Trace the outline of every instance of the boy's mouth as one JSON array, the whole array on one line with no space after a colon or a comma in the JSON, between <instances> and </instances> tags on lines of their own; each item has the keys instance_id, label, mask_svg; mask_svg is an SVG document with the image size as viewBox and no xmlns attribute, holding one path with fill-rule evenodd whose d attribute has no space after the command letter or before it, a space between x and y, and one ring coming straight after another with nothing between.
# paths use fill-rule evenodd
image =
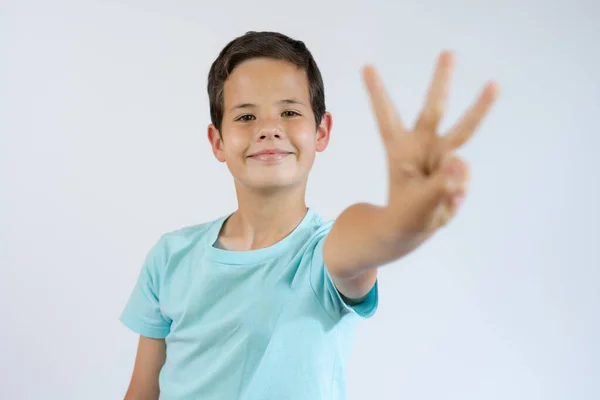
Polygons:
<instances>
[{"instance_id":1,"label":"boy's mouth","mask_svg":"<svg viewBox=\"0 0 600 400\"><path fill-rule=\"evenodd\" d=\"M274 148L265 149L261 150L252 153L247 157L249 158L261 161L277 161L282 159L293 153L284 149Z\"/></svg>"},{"instance_id":2,"label":"boy's mouth","mask_svg":"<svg viewBox=\"0 0 600 400\"><path fill-rule=\"evenodd\" d=\"M268 148L270 149L265 149L254 152L249 155L249 157L252 157L267 154L289 154L292 152L283 149L275 148Z\"/></svg>"},{"instance_id":3,"label":"boy's mouth","mask_svg":"<svg viewBox=\"0 0 600 400\"><path fill-rule=\"evenodd\" d=\"M249 158L260 161L277 161L282 159L288 156L293 153L285 152L278 152L274 153L270 152L262 152L257 154L249 156Z\"/></svg>"}]
</instances>

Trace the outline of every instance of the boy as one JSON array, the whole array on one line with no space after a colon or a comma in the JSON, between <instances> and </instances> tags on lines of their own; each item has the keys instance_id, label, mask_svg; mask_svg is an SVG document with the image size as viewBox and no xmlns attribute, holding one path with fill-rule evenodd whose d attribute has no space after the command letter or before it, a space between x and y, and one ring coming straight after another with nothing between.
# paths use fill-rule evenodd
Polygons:
<instances>
[{"instance_id":1,"label":"boy","mask_svg":"<svg viewBox=\"0 0 600 400\"><path fill-rule=\"evenodd\" d=\"M452 152L469 139L497 96L495 85L489 83L474 106L446 136L437 136L437 127L443 112L454 55L445 51L440 57L423 111L413 130L405 129L372 66L365 67L363 74L387 153L389 185L387 205L355 204L346 209L334 222L324 222L313 209L305 206L305 187L316 153L327 149L333 117L326 111L323 84L319 69L305 45L277 32L250 32L228 43L211 67L208 80L211 120L207 133L215 158L225 163L233 176L239 208L230 215L163 235L147 256L137 283L120 320L141 336L132 377L125 399L137 399L244 399L345 399L345 369L357 320L373 316L377 307L377 268L400 258L420 245L453 216L467 189L468 166Z\"/></svg>"}]
</instances>

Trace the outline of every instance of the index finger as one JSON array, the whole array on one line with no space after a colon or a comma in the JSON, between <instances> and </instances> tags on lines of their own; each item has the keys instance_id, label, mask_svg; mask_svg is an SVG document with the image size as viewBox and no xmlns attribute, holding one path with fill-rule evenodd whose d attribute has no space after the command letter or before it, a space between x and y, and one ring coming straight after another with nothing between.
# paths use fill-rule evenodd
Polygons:
<instances>
[{"instance_id":1,"label":"index finger","mask_svg":"<svg viewBox=\"0 0 600 400\"><path fill-rule=\"evenodd\" d=\"M392 101L384 87L380 77L373 65L368 65L363 70L363 76L369 95L371 104L377 120L379 129L384 139L388 139L394 135L398 131L405 131L400 117Z\"/></svg>"}]
</instances>

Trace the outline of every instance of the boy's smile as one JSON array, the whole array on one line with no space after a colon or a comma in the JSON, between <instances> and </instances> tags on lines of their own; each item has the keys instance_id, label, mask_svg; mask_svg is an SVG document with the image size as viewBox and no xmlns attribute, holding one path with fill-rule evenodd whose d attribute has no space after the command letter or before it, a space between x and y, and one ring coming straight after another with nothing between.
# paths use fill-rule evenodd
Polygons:
<instances>
[{"instance_id":1,"label":"boy's smile","mask_svg":"<svg viewBox=\"0 0 600 400\"><path fill-rule=\"evenodd\" d=\"M293 151L277 148L266 148L268 149L259 150L251 153L248 158L259 161L268 162L278 161L289 155L294 154Z\"/></svg>"},{"instance_id":2,"label":"boy's smile","mask_svg":"<svg viewBox=\"0 0 600 400\"><path fill-rule=\"evenodd\" d=\"M268 163L272 163L280 161L284 158L294 153L288 152L275 151L271 150L272 151L263 152L253 155L247 157L250 159Z\"/></svg>"}]
</instances>

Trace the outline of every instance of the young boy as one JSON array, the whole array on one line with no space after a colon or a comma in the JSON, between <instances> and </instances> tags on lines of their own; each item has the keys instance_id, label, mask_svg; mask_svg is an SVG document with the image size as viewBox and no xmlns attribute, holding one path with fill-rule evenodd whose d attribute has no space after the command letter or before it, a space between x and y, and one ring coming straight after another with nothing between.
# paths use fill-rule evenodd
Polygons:
<instances>
[{"instance_id":1,"label":"young boy","mask_svg":"<svg viewBox=\"0 0 600 400\"><path fill-rule=\"evenodd\" d=\"M324 222L313 209L305 206L305 189L315 155L328 147L333 117L326 111L322 78L317 65L303 43L274 32L250 32L228 43L211 67L208 80L211 120L207 135L216 159L225 163L233 176L239 209L213 221L164 234L148 254L137 283L120 320L141 336L132 378L125 398L170 400L345 399L345 370L357 321L374 315L378 303L377 268L400 258L420 245L453 216L468 187L468 166L452 152L469 139L497 96L495 85L489 83L474 106L446 136L437 136L437 127L443 112L454 55L445 51L440 57L423 111L413 130L406 130L371 65L362 72L387 152L389 187L386 205L356 204L346 209L335 221Z\"/></svg>"}]
</instances>

